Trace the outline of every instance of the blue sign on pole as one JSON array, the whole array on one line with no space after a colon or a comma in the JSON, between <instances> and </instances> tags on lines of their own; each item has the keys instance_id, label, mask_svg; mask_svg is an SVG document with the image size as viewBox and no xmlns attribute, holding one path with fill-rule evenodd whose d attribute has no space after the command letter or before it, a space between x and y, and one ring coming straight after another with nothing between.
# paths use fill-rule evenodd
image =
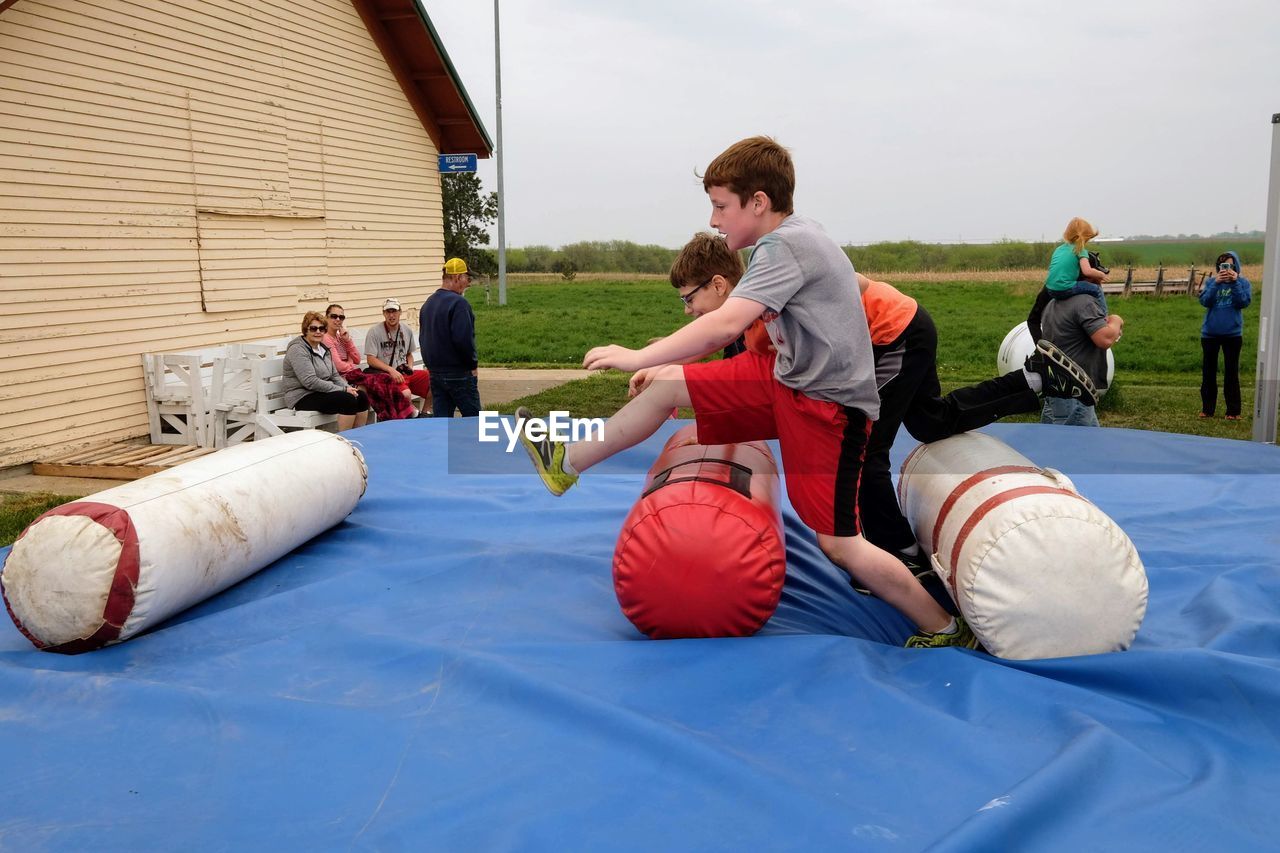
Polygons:
<instances>
[{"instance_id":1,"label":"blue sign on pole","mask_svg":"<svg viewBox=\"0 0 1280 853\"><path fill-rule=\"evenodd\" d=\"M440 154L439 159L439 172L444 173L477 172L477 154Z\"/></svg>"}]
</instances>

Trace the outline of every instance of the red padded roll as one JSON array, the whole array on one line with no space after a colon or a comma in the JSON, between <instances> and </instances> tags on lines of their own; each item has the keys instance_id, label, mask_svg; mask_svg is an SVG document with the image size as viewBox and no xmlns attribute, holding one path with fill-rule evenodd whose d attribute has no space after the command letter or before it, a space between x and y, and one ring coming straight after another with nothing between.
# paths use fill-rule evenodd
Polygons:
<instances>
[{"instance_id":1,"label":"red padded roll","mask_svg":"<svg viewBox=\"0 0 1280 853\"><path fill-rule=\"evenodd\" d=\"M692 424L675 433L649 471L643 492L622 526L613 561L614 589L624 614L642 632L655 639L747 636L756 632L777 608L785 576L785 545L780 511L777 467L769 448L763 443L705 446L695 443L696 430Z\"/></svg>"}]
</instances>

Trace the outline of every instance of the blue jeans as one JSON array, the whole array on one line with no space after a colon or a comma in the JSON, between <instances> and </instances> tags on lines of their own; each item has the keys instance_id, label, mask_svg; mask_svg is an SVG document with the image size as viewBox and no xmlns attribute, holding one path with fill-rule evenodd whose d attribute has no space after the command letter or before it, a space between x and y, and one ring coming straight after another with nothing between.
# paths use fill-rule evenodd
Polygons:
<instances>
[{"instance_id":1,"label":"blue jeans","mask_svg":"<svg viewBox=\"0 0 1280 853\"><path fill-rule=\"evenodd\" d=\"M1101 286L1087 280L1077 280L1072 288L1064 290L1049 290L1050 296L1055 299L1065 299L1079 294L1094 296L1099 302L1105 316L1108 312L1108 306Z\"/></svg>"},{"instance_id":2,"label":"blue jeans","mask_svg":"<svg viewBox=\"0 0 1280 853\"><path fill-rule=\"evenodd\" d=\"M462 417L478 417L480 406L477 377L471 375L453 376L441 376L437 371L431 371L432 417L452 418L456 407L461 413Z\"/></svg>"},{"instance_id":3,"label":"blue jeans","mask_svg":"<svg viewBox=\"0 0 1280 853\"><path fill-rule=\"evenodd\" d=\"M1068 398L1045 397L1042 413L1041 423L1063 425L1100 426L1096 413L1095 407L1082 404L1079 400Z\"/></svg>"}]
</instances>

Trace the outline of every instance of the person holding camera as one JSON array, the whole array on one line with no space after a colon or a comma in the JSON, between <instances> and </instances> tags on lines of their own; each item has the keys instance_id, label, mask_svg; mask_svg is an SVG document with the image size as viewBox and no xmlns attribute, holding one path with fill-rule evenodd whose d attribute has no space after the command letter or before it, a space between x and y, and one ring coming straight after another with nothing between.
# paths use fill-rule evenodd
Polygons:
<instances>
[{"instance_id":1,"label":"person holding camera","mask_svg":"<svg viewBox=\"0 0 1280 853\"><path fill-rule=\"evenodd\" d=\"M1225 251L1216 260L1216 272L1206 280L1199 298L1206 311L1201 331L1202 359L1201 411L1199 417L1208 418L1214 415L1217 402L1217 376L1218 354L1221 349L1224 363L1223 393L1227 420L1239 420L1241 413L1241 395L1239 381L1239 357L1242 346L1243 321L1242 310L1251 304L1251 285L1248 279L1240 275L1240 261L1235 251Z\"/></svg>"},{"instance_id":2,"label":"person holding camera","mask_svg":"<svg viewBox=\"0 0 1280 853\"><path fill-rule=\"evenodd\" d=\"M415 338L412 330L401 324L401 305L397 299L389 298L384 301L383 311L384 321L371 327L365 335L364 354L369 366L366 373L381 372L391 377L406 396L411 392L424 399L429 399L431 382L429 373L425 370L414 370L413 351L415 347Z\"/></svg>"},{"instance_id":3,"label":"person holding camera","mask_svg":"<svg viewBox=\"0 0 1280 853\"><path fill-rule=\"evenodd\" d=\"M323 341L328 329L324 313L309 310L304 316L301 326L302 334L288 343L284 359L282 386L284 404L296 410L314 411L338 415L338 430L343 431L365 425L368 417L369 402L364 392L351 387L337 369L329 349Z\"/></svg>"},{"instance_id":4,"label":"person holding camera","mask_svg":"<svg viewBox=\"0 0 1280 853\"><path fill-rule=\"evenodd\" d=\"M465 261L459 258L451 258L443 265L441 286L426 301L419 312L424 360L431 371L432 404L434 416L452 418L455 408L465 417L477 417L481 405L478 390L478 356L476 344L474 312L463 294L470 285L470 273Z\"/></svg>"}]
</instances>

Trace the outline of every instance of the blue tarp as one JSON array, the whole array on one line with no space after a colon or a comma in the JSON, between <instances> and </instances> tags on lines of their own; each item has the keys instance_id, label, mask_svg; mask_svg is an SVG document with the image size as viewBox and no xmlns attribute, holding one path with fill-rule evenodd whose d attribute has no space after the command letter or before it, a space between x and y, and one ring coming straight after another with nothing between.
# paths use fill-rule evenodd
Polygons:
<instances>
[{"instance_id":1,"label":"blue tarp","mask_svg":"<svg viewBox=\"0 0 1280 853\"><path fill-rule=\"evenodd\" d=\"M476 444L474 421L385 423L354 432L370 463L369 491L348 520L232 589L127 643L75 657L36 652L5 619L0 633L0 849L781 850L1251 850L1277 847L1280 824L1280 449L1244 442L1112 429L1000 425L988 429L1039 464L1060 468L1131 536L1145 562L1151 584L1148 614L1131 651L1091 657L1012 663L965 650L903 650L909 626L884 603L855 595L787 508L788 576L779 611L757 637L650 642L629 625L613 598L610 563L615 536L669 430L588 474L579 487L557 501L498 444ZM913 443L905 435L894 450L899 463Z\"/></svg>"}]
</instances>

